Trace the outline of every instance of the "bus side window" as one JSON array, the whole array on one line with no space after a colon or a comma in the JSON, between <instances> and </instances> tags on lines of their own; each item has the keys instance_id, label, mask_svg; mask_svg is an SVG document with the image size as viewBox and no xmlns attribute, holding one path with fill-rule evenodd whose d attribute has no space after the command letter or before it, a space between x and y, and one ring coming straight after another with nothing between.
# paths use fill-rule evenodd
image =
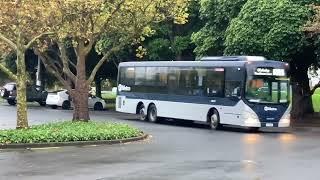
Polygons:
<instances>
[{"instance_id":1,"label":"bus side window","mask_svg":"<svg viewBox=\"0 0 320 180\"><path fill-rule=\"evenodd\" d=\"M133 67L121 67L120 74L120 84L128 86L130 86L134 85L135 81L135 68Z\"/></svg>"},{"instance_id":2,"label":"bus side window","mask_svg":"<svg viewBox=\"0 0 320 180\"><path fill-rule=\"evenodd\" d=\"M228 97L240 97L241 83L240 81L226 81L225 88L225 96Z\"/></svg>"},{"instance_id":3,"label":"bus side window","mask_svg":"<svg viewBox=\"0 0 320 180\"><path fill-rule=\"evenodd\" d=\"M205 91L208 97L222 97L224 92L224 88L223 90L224 84L224 71L214 71L214 70L210 68L211 69L207 69L207 73L205 79Z\"/></svg>"},{"instance_id":4,"label":"bus side window","mask_svg":"<svg viewBox=\"0 0 320 180\"><path fill-rule=\"evenodd\" d=\"M170 69L169 67L168 76L168 82L167 80L168 86L168 90L169 94L176 94L178 90L179 86L179 76L180 70L175 67L171 67Z\"/></svg>"}]
</instances>

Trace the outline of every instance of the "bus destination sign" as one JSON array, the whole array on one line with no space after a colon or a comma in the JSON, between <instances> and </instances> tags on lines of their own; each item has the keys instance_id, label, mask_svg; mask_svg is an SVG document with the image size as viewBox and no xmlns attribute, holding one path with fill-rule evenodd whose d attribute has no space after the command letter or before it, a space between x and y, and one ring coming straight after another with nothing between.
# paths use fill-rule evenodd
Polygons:
<instances>
[{"instance_id":1,"label":"bus destination sign","mask_svg":"<svg viewBox=\"0 0 320 180\"><path fill-rule=\"evenodd\" d=\"M270 67L260 67L256 68L256 69L254 73L254 75L272 76L285 76L285 70L283 69L278 69Z\"/></svg>"}]
</instances>

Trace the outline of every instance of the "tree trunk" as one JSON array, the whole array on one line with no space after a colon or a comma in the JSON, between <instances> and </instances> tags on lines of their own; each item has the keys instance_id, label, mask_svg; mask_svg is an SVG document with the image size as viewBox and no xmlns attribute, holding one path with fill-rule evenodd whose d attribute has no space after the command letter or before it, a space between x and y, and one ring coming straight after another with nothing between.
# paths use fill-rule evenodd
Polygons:
<instances>
[{"instance_id":1,"label":"tree trunk","mask_svg":"<svg viewBox=\"0 0 320 180\"><path fill-rule=\"evenodd\" d=\"M76 87L72 96L72 98L74 105L73 121L81 121L88 122L90 119L89 115L88 102L88 91L87 87L89 86L81 86L85 84L85 81L84 84L83 84L79 86L76 83Z\"/></svg>"},{"instance_id":2,"label":"tree trunk","mask_svg":"<svg viewBox=\"0 0 320 180\"><path fill-rule=\"evenodd\" d=\"M96 91L96 96L100 98L101 98L101 80L99 77L95 79Z\"/></svg>"},{"instance_id":3,"label":"tree trunk","mask_svg":"<svg viewBox=\"0 0 320 180\"><path fill-rule=\"evenodd\" d=\"M26 73L25 56L24 51L18 48L17 53L17 99L17 124L16 128L18 129L23 128L27 128L28 126L27 112L26 93L26 75L27 77Z\"/></svg>"},{"instance_id":4,"label":"tree trunk","mask_svg":"<svg viewBox=\"0 0 320 180\"><path fill-rule=\"evenodd\" d=\"M314 112L313 109L311 96L309 94L305 94L306 92L302 89L305 89L305 87L300 87L302 86L297 83L294 83L292 86L292 92L293 90L292 99L292 107L291 114L292 118L298 120L298 121L306 114L310 114Z\"/></svg>"},{"instance_id":5,"label":"tree trunk","mask_svg":"<svg viewBox=\"0 0 320 180\"><path fill-rule=\"evenodd\" d=\"M73 101L74 105L74 108L73 121L84 121L86 122L90 120L89 113L88 104L89 86L86 80L86 70L85 61L86 55L81 48L80 49L79 47L77 67L76 65L77 72L75 85L75 89L72 94Z\"/></svg>"},{"instance_id":6,"label":"tree trunk","mask_svg":"<svg viewBox=\"0 0 320 180\"><path fill-rule=\"evenodd\" d=\"M309 86L309 81L307 73L308 69L307 65L301 64L296 65L292 64L290 68L291 73L292 89L292 105L291 116L293 120L298 121L302 119L304 115L309 114L314 112L312 103L310 87Z\"/></svg>"}]
</instances>

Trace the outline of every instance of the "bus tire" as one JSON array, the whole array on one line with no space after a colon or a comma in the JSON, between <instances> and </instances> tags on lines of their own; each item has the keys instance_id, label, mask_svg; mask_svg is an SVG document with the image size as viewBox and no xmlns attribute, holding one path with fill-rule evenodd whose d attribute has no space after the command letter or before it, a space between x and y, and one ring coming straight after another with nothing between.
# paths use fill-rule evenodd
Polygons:
<instances>
[{"instance_id":1,"label":"bus tire","mask_svg":"<svg viewBox=\"0 0 320 180\"><path fill-rule=\"evenodd\" d=\"M147 121L147 115L144 104L140 104L139 106L138 104L137 113L139 115L139 119L143 121Z\"/></svg>"},{"instance_id":2,"label":"bus tire","mask_svg":"<svg viewBox=\"0 0 320 180\"><path fill-rule=\"evenodd\" d=\"M155 105L153 104L151 104L148 109L147 116L147 118L149 121L154 123L157 122L158 117L157 116L157 109Z\"/></svg>"},{"instance_id":3,"label":"bus tire","mask_svg":"<svg viewBox=\"0 0 320 180\"><path fill-rule=\"evenodd\" d=\"M220 117L218 111L215 109L212 110L211 109L208 115L208 120L210 128L210 129L214 129L217 130L221 129L222 125L220 123Z\"/></svg>"}]
</instances>

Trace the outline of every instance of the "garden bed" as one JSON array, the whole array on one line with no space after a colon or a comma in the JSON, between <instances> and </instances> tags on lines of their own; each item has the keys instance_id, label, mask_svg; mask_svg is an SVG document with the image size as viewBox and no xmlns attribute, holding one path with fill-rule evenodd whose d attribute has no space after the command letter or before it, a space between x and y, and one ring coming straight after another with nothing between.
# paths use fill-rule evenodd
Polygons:
<instances>
[{"instance_id":1,"label":"garden bed","mask_svg":"<svg viewBox=\"0 0 320 180\"><path fill-rule=\"evenodd\" d=\"M22 129L0 130L0 146L16 144L26 144L49 143L81 142L92 141L90 142L103 141L107 141L120 140L119 143L122 140L144 136L144 134L138 129L125 124L115 123L109 123L95 122L91 121L89 122L63 122L32 126L27 129Z\"/></svg>"}]
</instances>

